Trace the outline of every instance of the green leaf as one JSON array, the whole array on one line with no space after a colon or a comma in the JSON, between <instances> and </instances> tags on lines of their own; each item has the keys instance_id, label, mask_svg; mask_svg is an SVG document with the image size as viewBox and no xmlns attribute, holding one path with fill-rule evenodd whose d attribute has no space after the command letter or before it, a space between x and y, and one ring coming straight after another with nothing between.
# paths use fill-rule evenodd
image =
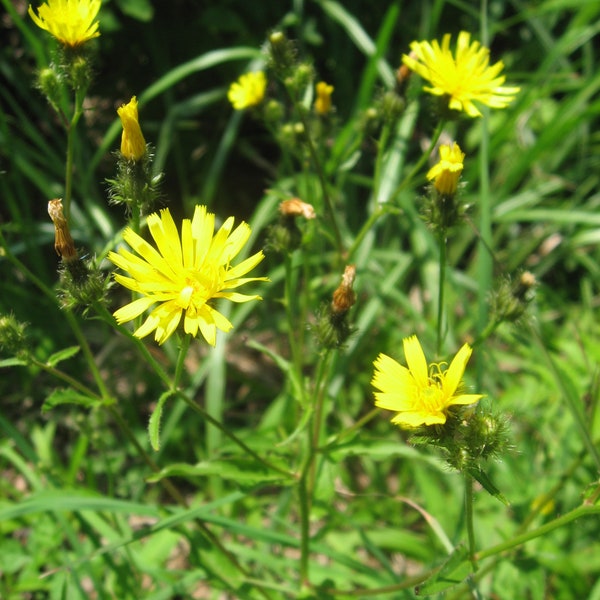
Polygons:
<instances>
[{"instance_id":1,"label":"green leaf","mask_svg":"<svg viewBox=\"0 0 600 600\"><path fill-rule=\"evenodd\" d=\"M154 12L152 4L147 0L118 0L117 3L123 13L139 21L148 22L153 18Z\"/></svg>"},{"instance_id":2,"label":"green leaf","mask_svg":"<svg viewBox=\"0 0 600 600\"><path fill-rule=\"evenodd\" d=\"M42 411L46 412L59 405L66 404L74 404L82 406L86 408L91 408L100 404L101 400L78 392L70 388L65 389L58 389L52 392L46 399L42 407Z\"/></svg>"},{"instance_id":3,"label":"green leaf","mask_svg":"<svg viewBox=\"0 0 600 600\"><path fill-rule=\"evenodd\" d=\"M147 480L151 482L157 482L163 478L177 476L191 478L217 475L222 479L228 479L244 485L255 485L259 484L285 481L281 474L273 471L261 464L254 461L242 459L243 460L225 460L203 461L194 465L183 463L175 463L150 476Z\"/></svg>"},{"instance_id":4,"label":"green leaf","mask_svg":"<svg viewBox=\"0 0 600 600\"><path fill-rule=\"evenodd\" d=\"M415 591L416 595L421 596L431 595L443 592L463 582L472 573L472 565L468 558L468 553L467 548L463 545L459 545L450 555L438 572L421 585L417 587Z\"/></svg>"},{"instance_id":5,"label":"green leaf","mask_svg":"<svg viewBox=\"0 0 600 600\"><path fill-rule=\"evenodd\" d=\"M14 357L10 358L6 359L0 360L0 368L5 368L15 366L27 366L27 362L21 359Z\"/></svg>"},{"instance_id":6,"label":"green leaf","mask_svg":"<svg viewBox=\"0 0 600 600\"><path fill-rule=\"evenodd\" d=\"M511 505L510 504L504 495L500 491L493 483L489 477L484 471L479 468L471 468L473 469L468 469L468 473L477 481L482 485L485 490L500 501L507 506Z\"/></svg>"},{"instance_id":7,"label":"green leaf","mask_svg":"<svg viewBox=\"0 0 600 600\"><path fill-rule=\"evenodd\" d=\"M54 367L59 363L70 358L79 352L80 348L79 346L72 346L63 349L51 355L46 362L47 366Z\"/></svg>"},{"instance_id":8,"label":"green leaf","mask_svg":"<svg viewBox=\"0 0 600 600\"><path fill-rule=\"evenodd\" d=\"M153 412L150 418L148 426L148 432L152 448L156 451L158 451L160 447L160 426L164 404L175 393L171 390L168 390L161 395Z\"/></svg>"}]
</instances>

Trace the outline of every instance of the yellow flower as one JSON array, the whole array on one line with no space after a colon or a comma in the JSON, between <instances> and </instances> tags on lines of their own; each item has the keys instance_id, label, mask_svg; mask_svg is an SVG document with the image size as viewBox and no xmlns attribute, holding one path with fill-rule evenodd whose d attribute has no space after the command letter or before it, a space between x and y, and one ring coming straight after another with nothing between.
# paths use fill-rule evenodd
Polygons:
<instances>
[{"instance_id":1,"label":"yellow flower","mask_svg":"<svg viewBox=\"0 0 600 600\"><path fill-rule=\"evenodd\" d=\"M74 48L99 35L98 28L99 24L96 18L101 5L101 0L50 0L38 7L38 15L35 14L31 4L28 9L29 14L37 26L49 32L63 45Z\"/></svg>"},{"instance_id":2,"label":"yellow flower","mask_svg":"<svg viewBox=\"0 0 600 600\"><path fill-rule=\"evenodd\" d=\"M506 78L500 74L504 66L501 60L489 67L489 49L481 46L479 42L470 42L470 33L461 30L458 37L455 57L450 50L450 34L444 35L441 46L435 41L412 42L410 46L412 55L402 55L403 63L423 78L430 82L431 86L423 88L434 96L448 96L450 109L464 112L471 117L482 116L474 102L497 108L505 108L519 91L519 87L501 87Z\"/></svg>"},{"instance_id":3,"label":"yellow flower","mask_svg":"<svg viewBox=\"0 0 600 600\"><path fill-rule=\"evenodd\" d=\"M440 158L439 162L430 169L427 174L427 180L434 180L434 185L436 189L441 195L450 196L456 193L458 186L458 181L463 169L463 163L465 155L461 150L457 143L453 143L452 146L446 145L441 145L439 149Z\"/></svg>"},{"instance_id":4,"label":"yellow flower","mask_svg":"<svg viewBox=\"0 0 600 600\"><path fill-rule=\"evenodd\" d=\"M257 72L253 72L241 75L238 81L231 84L228 93L228 98L235 110L240 110L260 104L264 97L267 83L266 77L264 72L261 71Z\"/></svg>"},{"instance_id":5,"label":"yellow flower","mask_svg":"<svg viewBox=\"0 0 600 600\"><path fill-rule=\"evenodd\" d=\"M408 369L385 354L380 354L374 362L375 371L371 384L380 391L375 393L375 406L397 412L391 422L406 428L446 423L446 410L452 405L468 405L477 402L483 395L461 394L462 379L466 365L473 350L467 343L463 345L447 369L443 368L445 363L428 365L421 346L415 335L402 340Z\"/></svg>"},{"instance_id":6,"label":"yellow flower","mask_svg":"<svg viewBox=\"0 0 600 600\"><path fill-rule=\"evenodd\" d=\"M328 114L331 109L331 95L334 90L333 86L321 81L322 82L317 83L316 88L317 97L314 104L315 111L320 115L324 115Z\"/></svg>"},{"instance_id":7,"label":"yellow flower","mask_svg":"<svg viewBox=\"0 0 600 600\"><path fill-rule=\"evenodd\" d=\"M146 143L139 124L138 117L138 105L136 97L134 95L129 103L123 105L117 109L123 128L121 143L121 154L128 160L138 161L146 154Z\"/></svg>"},{"instance_id":8,"label":"yellow flower","mask_svg":"<svg viewBox=\"0 0 600 600\"><path fill-rule=\"evenodd\" d=\"M115 274L116 281L127 288L139 293L143 296L117 310L114 315L118 323L130 321L158 303L134 335L141 338L155 331L155 339L161 345L175 331L183 315L184 331L194 336L200 332L209 344L216 345L216 328L228 333L233 327L229 320L211 306L212 299L225 298L234 302L244 302L261 298L231 291L251 281L266 281L265 277L242 277L264 259L262 250L234 266L230 265L231 260L240 252L250 236L251 229L244 221L233 230L234 217L228 218L218 231L214 233L215 215L207 212L206 206L196 206L192 220L184 219L182 223L181 238L169 210L165 209L148 217L147 223L157 249L130 229L125 230L123 238L138 255L121 248L118 253L110 252L108 257L116 265L129 273L131 277Z\"/></svg>"}]
</instances>

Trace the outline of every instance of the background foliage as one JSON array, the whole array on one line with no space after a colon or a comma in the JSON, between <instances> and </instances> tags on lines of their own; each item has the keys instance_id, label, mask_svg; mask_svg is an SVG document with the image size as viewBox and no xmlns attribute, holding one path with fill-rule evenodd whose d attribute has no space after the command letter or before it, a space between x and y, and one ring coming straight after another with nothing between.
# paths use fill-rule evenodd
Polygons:
<instances>
[{"instance_id":1,"label":"background foliage","mask_svg":"<svg viewBox=\"0 0 600 600\"><path fill-rule=\"evenodd\" d=\"M421 155L434 128L426 98L420 97L393 131L383 163L377 152L377 132L363 137L357 125L380 92L389 88L409 42L464 30L489 36L493 59L503 59L509 80L523 89L510 108L490 114L488 135L479 121L461 120L448 127L467 155L464 174L473 225L464 224L449 245L447 354L475 336L479 318L476 302L480 285L478 242L480 191L489 182L495 275L512 275L524 267L540 282L525 325L502 325L475 351L470 380L500 412L509 415L514 449L489 470L510 506L478 490L475 509L477 545L485 550L580 507L598 478L598 465L580 430L584 422L594 443L598 440L599 285L599 94L598 43L600 7L595 1L489 1L483 28L478 6L467 2L263 1L259 6L234 0L218 2L111 0L103 2L95 77L76 139L73 226L75 244L100 257L115 245L124 224L122 209L107 206L104 179L113 175L120 128L115 108L137 94L145 137L157 147L155 168L166 173L163 194L173 214L189 216L195 203L207 204L221 219L231 214L252 223L254 247L261 247L285 193L322 204L314 177L288 158L262 123L231 109L226 100L227 86L242 72L264 60L260 50L270 30L283 29L323 79L333 84L339 134L332 140L326 172L335 189L348 248L378 203L389 202L395 207L370 230L356 251L358 301L352 312L356 332L330 363L326 391L326 449L320 462L312 516L311 579L316 588L299 592L297 495L290 482L260 469L218 430L176 400L166 406L159 452L149 450L147 421L163 390L159 379L137 355L127 339L92 318L81 322L100 371L118 399L117 411L163 472L154 476L108 412L67 404L41 410L60 386L46 371L5 361L1 373L0 598L138 598L215 597L343 597L416 579L407 589L390 592L394 598L411 598L420 575L444 561L452 547L464 540L463 481L426 448L413 448L382 414L342 438L335 437L372 411L372 361L380 351L401 359L401 340L415 331L433 349L438 256L435 240L417 215L424 178L396 193L403 176ZM49 38L26 17L26 3L3 1L0 99L0 225L12 252L48 287L57 283L52 227L46 212L47 200L63 194L65 143L64 129L33 84L37 71L51 61ZM272 281L261 288L262 304L236 306L230 316L237 329L213 351L196 342L188 355L186 391L255 451L291 469L297 468L299 410L286 366L289 357L282 258L270 252L263 271ZM481 561L478 582L483 597L543 599L600 598L598 517L587 516ZM87 382L85 355L55 354L77 344L59 307L8 261L0 258L0 311L24 321L37 358ZM337 285L343 269L313 223L303 228L303 254L295 256L299 319L296 334L305 338L307 378L319 354L306 327ZM196 524L210 529L253 577L242 576ZM190 504L178 509L156 480L167 475ZM149 352L163 365L173 364L178 353L175 342L159 349L148 340ZM474 595L464 584L447 593L450 598ZM110 307L120 307L126 296L114 287Z\"/></svg>"}]
</instances>

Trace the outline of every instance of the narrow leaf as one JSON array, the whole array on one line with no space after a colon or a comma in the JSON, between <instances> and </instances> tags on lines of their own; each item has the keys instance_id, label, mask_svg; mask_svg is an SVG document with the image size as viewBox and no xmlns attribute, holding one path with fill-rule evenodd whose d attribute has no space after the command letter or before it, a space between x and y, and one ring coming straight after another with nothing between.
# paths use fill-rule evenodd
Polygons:
<instances>
[{"instance_id":1,"label":"narrow leaf","mask_svg":"<svg viewBox=\"0 0 600 600\"><path fill-rule=\"evenodd\" d=\"M152 448L156 451L158 451L160 447L160 426L164 404L173 394L173 390L168 390L161 395L153 412L150 418L148 426L148 432Z\"/></svg>"},{"instance_id":2,"label":"narrow leaf","mask_svg":"<svg viewBox=\"0 0 600 600\"><path fill-rule=\"evenodd\" d=\"M10 358L6 359L0 360L0 368L5 368L15 366L26 366L27 362L21 359L14 357Z\"/></svg>"},{"instance_id":3,"label":"narrow leaf","mask_svg":"<svg viewBox=\"0 0 600 600\"><path fill-rule=\"evenodd\" d=\"M504 505L509 506L510 504L506 498L494 484L489 477L484 471L479 468L468 469L469 474L477 481L482 485L485 490L504 504Z\"/></svg>"},{"instance_id":4,"label":"narrow leaf","mask_svg":"<svg viewBox=\"0 0 600 600\"><path fill-rule=\"evenodd\" d=\"M66 404L73 404L82 406L86 408L91 408L97 405L101 402L100 400L78 392L70 388L54 390L46 399L42 407L42 412L46 412L54 408L59 405Z\"/></svg>"},{"instance_id":5,"label":"narrow leaf","mask_svg":"<svg viewBox=\"0 0 600 600\"><path fill-rule=\"evenodd\" d=\"M72 346L63 349L53 354L48 358L47 363L48 366L53 367L59 363L70 358L79 352L80 348L79 346Z\"/></svg>"}]
</instances>

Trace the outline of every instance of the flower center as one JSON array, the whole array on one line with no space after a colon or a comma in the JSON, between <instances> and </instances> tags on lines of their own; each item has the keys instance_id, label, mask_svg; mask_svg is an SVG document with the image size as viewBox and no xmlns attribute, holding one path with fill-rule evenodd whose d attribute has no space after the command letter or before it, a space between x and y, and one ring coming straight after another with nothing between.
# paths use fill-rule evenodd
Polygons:
<instances>
[{"instance_id":1,"label":"flower center","mask_svg":"<svg viewBox=\"0 0 600 600\"><path fill-rule=\"evenodd\" d=\"M421 410L428 413L436 413L444 409L444 395L442 390L437 383L430 382L428 386L419 390L417 394L416 402Z\"/></svg>"},{"instance_id":2,"label":"flower center","mask_svg":"<svg viewBox=\"0 0 600 600\"><path fill-rule=\"evenodd\" d=\"M192 271L188 272L182 282L183 285L176 299L177 304L183 309L187 310L191 308L197 310L199 309L223 287L223 283L221 273L222 270L217 268L206 268L201 271Z\"/></svg>"}]
</instances>

